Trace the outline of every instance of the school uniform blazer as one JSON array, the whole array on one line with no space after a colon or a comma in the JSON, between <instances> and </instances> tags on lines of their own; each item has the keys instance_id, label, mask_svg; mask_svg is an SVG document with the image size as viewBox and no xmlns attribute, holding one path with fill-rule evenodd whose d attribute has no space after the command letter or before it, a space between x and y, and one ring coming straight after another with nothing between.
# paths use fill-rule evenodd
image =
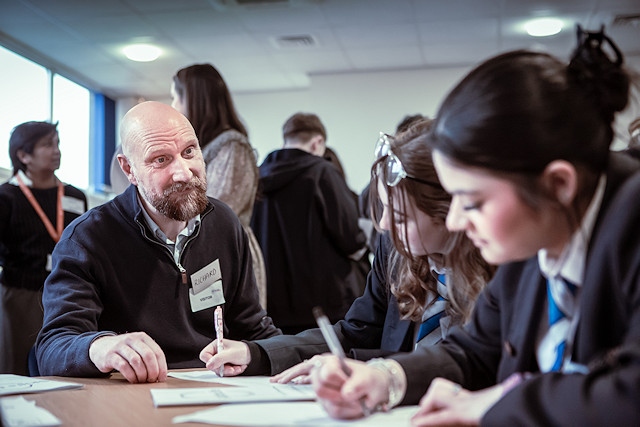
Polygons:
<instances>
[{"instance_id":1,"label":"school uniform blazer","mask_svg":"<svg viewBox=\"0 0 640 427\"><path fill-rule=\"evenodd\" d=\"M534 377L518 385L497 402L483 417L481 425L640 425L640 202L640 175L635 173L638 164L612 153L608 170L605 194L589 247L580 303L580 318L572 354L572 361L589 367L589 374L539 373L536 357L536 338L546 305L546 285L538 267L537 256L525 261L507 264L499 268L494 278L478 299L471 322L463 328L454 328L440 346L420 347L412 354L394 356L405 370L409 384L403 404L417 403L434 377L445 377L471 390L482 389L503 381L514 372L533 372Z\"/></svg>"},{"instance_id":2,"label":"school uniform blazer","mask_svg":"<svg viewBox=\"0 0 640 427\"><path fill-rule=\"evenodd\" d=\"M400 352L410 352L413 348L414 323L408 320L401 320L397 301L389 289L387 282L387 265L392 243L386 234L379 237L374 262L368 277L364 294L355 300L343 320L338 321L333 327L343 347L349 356L361 360L367 360L374 357L381 357ZM261 348L261 352L252 351L251 374L257 373L274 375L317 354L330 351L320 331L318 328L305 331L295 335L284 335L248 342L251 348L252 344L256 344ZM256 364L265 366L264 355L269 359L270 370L266 372L253 370Z\"/></svg>"}]
</instances>

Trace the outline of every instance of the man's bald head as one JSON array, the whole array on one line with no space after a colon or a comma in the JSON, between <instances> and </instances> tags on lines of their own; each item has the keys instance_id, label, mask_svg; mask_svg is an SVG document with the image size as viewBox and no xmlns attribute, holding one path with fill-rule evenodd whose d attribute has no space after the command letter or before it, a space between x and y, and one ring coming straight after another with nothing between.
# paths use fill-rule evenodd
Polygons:
<instances>
[{"instance_id":1,"label":"man's bald head","mask_svg":"<svg viewBox=\"0 0 640 427\"><path fill-rule=\"evenodd\" d=\"M189 121L186 117L169 105L160 102L152 101L147 101L136 105L127 112L122 120L120 128L120 136L124 155L129 159L132 152L132 148L139 144L142 139L147 137L152 133L154 129L159 130L170 128L178 128L187 127L196 135Z\"/></svg>"}]
</instances>

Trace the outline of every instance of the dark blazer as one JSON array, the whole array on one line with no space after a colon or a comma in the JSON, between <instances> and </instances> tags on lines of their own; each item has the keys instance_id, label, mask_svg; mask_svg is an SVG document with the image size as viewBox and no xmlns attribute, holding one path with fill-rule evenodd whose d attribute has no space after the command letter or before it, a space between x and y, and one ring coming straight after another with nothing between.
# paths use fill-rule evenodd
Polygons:
<instances>
[{"instance_id":1,"label":"dark blazer","mask_svg":"<svg viewBox=\"0 0 640 427\"><path fill-rule=\"evenodd\" d=\"M389 290L387 282L387 264L392 245L389 237L385 234L378 238L377 247L372 269L368 276L364 294L355 300L343 320L338 321L333 327L344 349L351 357L363 360L384 356L399 352L408 352L413 350L414 323L408 320L401 320L396 299ZM270 364L269 374L274 375L317 354L330 351L318 328L305 331L295 335L285 335L254 341L263 350L262 357L267 356ZM261 364L260 354L252 351L252 365ZM254 374L259 372L250 371Z\"/></svg>"},{"instance_id":2,"label":"dark blazer","mask_svg":"<svg viewBox=\"0 0 640 427\"><path fill-rule=\"evenodd\" d=\"M574 362L589 366L589 374L539 373L536 357L536 338L545 306L545 283L538 266L537 257L501 266L477 302L471 322L464 329L454 328L440 346L417 349L413 354L395 356L407 373L408 387L404 403L417 403L434 377L445 377L471 390L486 388L502 381L514 372L533 372L534 377L513 389L494 405L481 420L484 425L640 425L640 288L640 202L640 176L636 162L620 155L612 155L607 175L605 194L588 250L580 307L580 320L576 334L572 358Z\"/></svg>"}]
</instances>

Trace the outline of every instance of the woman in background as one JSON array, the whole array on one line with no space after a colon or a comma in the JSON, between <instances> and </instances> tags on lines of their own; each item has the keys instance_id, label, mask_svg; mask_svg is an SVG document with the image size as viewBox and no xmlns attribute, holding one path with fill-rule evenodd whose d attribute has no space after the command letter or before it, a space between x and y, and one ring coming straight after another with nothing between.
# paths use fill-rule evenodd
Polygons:
<instances>
[{"instance_id":1,"label":"woman in background","mask_svg":"<svg viewBox=\"0 0 640 427\"><path fill-rule=\"evenodd\" d=\"M207 195L220 200L229 205L239 218L248 236L253 263L253 268L259 292L261 305L266 309L266 276L264 262L260 247L250 226L250 222L258 184L258 170L255 152L248 139L248 134L235 109L230 92L220 73L210 64L196 64L179 70L173 77L171 88L172 106L186 116L194 128L200 144L206 165L207 185Z\"/></svg>"},{"instance_id":2,"label":"woman in background","mask_svg":"<svg viewBox=\"0 0 640 427\"><path fill-rule=\"evenodd\" d=\"M0 308L0 373L28 375L28 354L34 344L43 321L42 288L51 268L51 254L64 228L87 210L87 201L83 192L72 186L61 182L54 173L60 166L59 138L56 124L32 121L21 124L13 129L9 143L9 153L13 168L13 178L0 186L0 263L2 267L0 278L1 289Z\"/></svg>"}]
</instances>

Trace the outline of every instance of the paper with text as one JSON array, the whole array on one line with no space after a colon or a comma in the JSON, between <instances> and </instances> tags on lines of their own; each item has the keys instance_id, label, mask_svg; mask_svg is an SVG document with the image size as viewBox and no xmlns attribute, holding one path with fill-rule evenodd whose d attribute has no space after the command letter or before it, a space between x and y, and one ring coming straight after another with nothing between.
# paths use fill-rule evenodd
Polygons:
<instances>
[{"instance_id":1,"label":"paper with text","mask_svg":"<svg viewBox=\"0 0 640 427\"><path fill-rule=\"evenodd\" d=\"M283 403L277 402L275 403L260 403L224 405L214 408L174 417L173 424L190 422L234 426L277 426L284 427L289 426L340 427L344 426L357 427L372 427L409 426L411 416L416 413L418 406L399 407L385 413L375 413L369 417L356 420L338 420L330 418L318 402L295 402Z\"/></svg>"},{"instance_id":2,"label":"paper with text","mask_svg":"<svg viewBox=\"0 0 640 427\"><path fill-rule=\"evenodd\" d=\"M72 382L48 380L12 374L0 374L0 396L29 393L36 393L48 391L65 389L82 388L82 384Z\"/></svg>"},{"instance_id":3,"label":"paper with text","mask_svg":"<svg viewBox=\"0 0 640 427\"><path fill-rule=\"evenodd\" d=\"M257 386L267 386L271 384L269 376L248 376L226 377L221 377L209 370L205 370L204 371L168 372L168 376L180 379L194 381L215 383L229 385L250 387Z\"/></svg>"},{"instance_id":4,"label":"paper with text","mask_svg":"<svg viewBox=\"0 0 640 427\"><path fill-rule=\"evenodd\" d=\"M58 426L62 424L60 420L44 408L36 406L35 402L26 400L22 397L8 397L0 399L0 412L2 419L2 425L6 427L41 427Z\"/></svg>"},{"instance_id":5,"label":"paper with text","mask_svg":"<svg viewBox=\"0 0 640 427\"><path fill-rule=\"evenodd\" d=\"M168 406L210 404L249 402L282 401L315 400L315 393L310 385L271 384L264 385L258 385L243 387L234 386L230 387L177 388L163 389L150 389L155 407Z\"/></svg>"}]
</instances>

